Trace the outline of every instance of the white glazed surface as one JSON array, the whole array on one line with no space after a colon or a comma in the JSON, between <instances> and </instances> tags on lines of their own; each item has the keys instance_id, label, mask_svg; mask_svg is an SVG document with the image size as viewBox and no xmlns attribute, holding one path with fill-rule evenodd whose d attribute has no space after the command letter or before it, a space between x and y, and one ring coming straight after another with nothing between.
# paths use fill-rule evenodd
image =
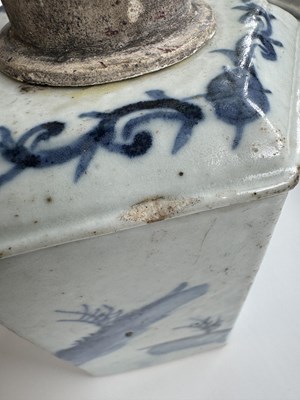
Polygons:
<instances>
[{"instance_id":1,"label":"white glazed surface","mask_svg":"<svg viewBox=\"0 0 300 400\"><path fill-rule=\"evenodd\" d=\"M299 331L300 327L300 294L299 290L300 272L299 264L300 256L300 231L299 227L300 213L300 185L288 195L288 197L260 270L227 345L218 349L152 368L142 369L129 373L102 378L92 378L83 372L65 363L10 332L5 327L0 327L0 398L7 400L95 400L103 399L108 400L199 400L252 400L256 399L273 400L299 400L300 384L299 378L300 360Z\"/></svg>"},{"instance_id":2,"label":"white glazed surface","mask_svg":"<svg viewBox=\"0 0 300 400\"><path fill-rule=\"evenodd\" d=\"M166 70L122 83L82 89L66 89L34 88L14 82L1 74L0 80L1 92L1 126L9 131L14 141L22 139L27 131L42 124L55 121L67 124L62 133L50 139L40 137L37 148L47 151L69 145L94 128L99 121L94 117L78 118L81 114L95 111L111 113L116 108L153 100L146 92L156 90L164 91L165 95L201 108L204 118L190 131L191 135L173 155L180 122L168 119L168 114L145 123L138 131L150 130L153 146L141 157L130 158L102 146L96 147L79 180L74 182L81 157L47 168L21 168L13 179L7 179L0 188L1 209L0 214L1 256L5 257L56 244L130 228L145 223L145 218L139 218L140 210L132 216L132 206L148 200L159 203L152 204L162 219L241 202L282 191L294 185L297 175L296 160L297 138L293 128L296 123L295 112L296 98L294 73L298 23L291 15L263 1L256 2L276 14L276 19L271 21L273 32L266 38L272 41L278 61L264 59L262 49L257 46L252 60L263 88L272 92L260 93L271 108L266 114L258 108L258 117L243 126L243 135L238 145L233 149L236 126L217 118L213 105L205 95L210 82L224 73L223 67L233 70L235 64L225 53L212 51L223 49L234 50L239 40L253 30L253 24L238 21L247 11L231 8L243 5L239 0L223 1L209 0L215 12L219 31L207 46L190 59ZM120 136L129 117L140 117L142 112L134 112L131 116L121 119L116 131L117 143L125 142ZM6 159L0 158L1 177L14 168L14 164ZM2 24L6 22L5 14L0 13ZM274 40L282 42L283 47L274 44Z\"/></svg>"},{"instance_id":3,"label":"white glazed surface","mask_svg":"<svg viewBox=\"0 0 300 400\"><path fill-rule=\"evenodd\" d=\"M55 90L27 87L1 76L3 118L1 130L1 202L1 229L2 255L0 288L1 322L21 335L92 373L104 375L163 362L223 343L231 328L257 270L277 219L287 190L297 183L296 91L295 77L298 22L293 17L264 2L258 2L264 9L257 25L248 12L253 3L232 1L221 4L211 0L219 26L219 32L206 48L187 61L168 70L123 83L96 88ZM236 100L231 88L243 96L245 87L238 87L241 82L247 86L250 94L240 110L243 119L229 120L228 115L239 102L226 106L228 98ZM129 139L121 136L128 127L135 139L139 134L148 139L149 148L145 150L145 140L139 144L141 155L133 158ZM33 252L28 251L92 236L98 237ZM112 131L105 142L98 134ZM243 46L254 35L255 45ZM126 120L117 123L120 112ZM78 117L85 112L94 112L83 118ZM101 120L95 132L95 118ZM184 215L169 221L157 221ZM54 154L53 165L47 164ZM36 167L42 159L42 170ZM144 226L148 221L159 223ZM27 143L32 134L31 145Z\"/></svg>"},{"instance_id":4,"label":"white glazed surface","mask_svg":"<svg viewBox=\"0 0 300 400\"><path fill-rule=\"evenodd\" d=\"M217 209L87 240L79 241L2 260L0 275L0 321L15 332L62 358L96 375L105 375L153 365L183 357L224 344L257 271L285 199L284 194L249 203Z\"/></svg>"}]
</instances>

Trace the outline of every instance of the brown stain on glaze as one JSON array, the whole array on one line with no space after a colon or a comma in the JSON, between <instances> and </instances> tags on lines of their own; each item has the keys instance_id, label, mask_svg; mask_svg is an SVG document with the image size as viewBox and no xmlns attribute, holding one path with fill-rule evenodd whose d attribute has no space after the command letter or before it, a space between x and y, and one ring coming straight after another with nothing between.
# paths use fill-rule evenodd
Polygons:
<instances>
[{"instance_id":1,"label":"brown stain on glaze","mask_svg":"<svg viewBox=\"0 0 300 400\"><path fill-rule=\"evenodd\" d=\"M167 198L163 196L158 196L151 198L147 198L140 202L133 205L130 210L126 212L121 216L121 220L126 221L151 223L158 222L179 214L184 211L184 209L190 206L192 206L198 201L195 199L177 199Z\"/></svg>"},{"instance_id":2,"label":"brown stain on glaze","mask_svg":"<svg viewBox=\"0 0 300 400\"><path fill-rule=\"evenodd\" d=\"M293 190L298 184L300 179L300 167L298 167L298 173L291 184L289 186L289 190Z\"/></svg>"},{"instance_id":3,"label":"brown stain on glaze","mask_svg":"<svg viewBox=\"0 0 300 400\"><path fill-rule=\"evenodd\" d=\"M252 193L253 198L257 199L258 200L268 197L268 196L279 195L286 192L294 189L298 184L300 180L300 166L296 166L296 172L292 177L287 186L283 186L276 190L272 190L272 189L260 192L256 192L256 191Z\"/></svg>"},{"instance_id":4,"label":"brown stain on glaze","mask_svg":"<svg viewBox=\"0 0 300 400\"><path fill-rule=\"evenodd\" d=\"M19 87L20 93L24 94L29 93L34 93L44 90L48 88L46 86L38 85L24 84L20 84Z\"/></svg>"}]
</instances>

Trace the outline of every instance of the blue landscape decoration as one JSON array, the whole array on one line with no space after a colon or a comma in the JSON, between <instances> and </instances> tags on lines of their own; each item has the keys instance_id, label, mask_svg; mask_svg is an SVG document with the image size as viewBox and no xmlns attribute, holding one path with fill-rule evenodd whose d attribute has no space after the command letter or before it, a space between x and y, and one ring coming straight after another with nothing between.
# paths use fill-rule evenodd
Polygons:
<instances>
[{"instance_id":1,"label":"blue landscape decoration","mask_svg":"<svg viewBox=\"0 0 300 400\"><path fill-rule=\"evenodd\" d=\"M159 321L166 318L173 312L180 307L206 294L208 290L208 284L204 284L188 287L188 283L183 283L164 296L150 303L132 311L126 313L122 310L116 310L112 307L107 305L92 311L88 305L84 304L81 311L73 311L57 310L56 312L74 317L76 318L63 319L59 322L76 322L80 323L91 324L99 328L95 333L81 339L69 348L57 352L56 356L77 365L83 364L92 360L106 355L116 351L125 346L136 337L146 332L150 326Z\"/></svg>"},{"instance_id":2,"label":"blue landscape decoration","mask_svg":"<svg viewBox=\"0 0 300 400\"><path fill-rule=\"evenodd\" d=\"M42 169L57 166L78 158L78 162L73 179L76 183L87 170L95 155L101 149L131 159L147 155L153 146L153 133L149 127L149 122L159 120L165 123L177 121L181 124L175 138L171 154L176 155L189 141L195 131L195 127L205 119L201 106L191 103L197 98L203 98L211 104L218 119L235 127L235 135L232 145L233 151L239 146L246 126L269 112L271 107L268 98L272 91L264 88L254 63L258 51L264 59L273 62L277 60L276 47L284 47L281 42L272 38L274 16L261 6L250 0L242 0L242 4L232 9L244 12L239 20L243 24L251 24L249 32L237 41L234 49L220 49L212 51L224 54L234 65L223 67L223 71L208 83L205 95L197 95L184 100L171 98L163 90L152 90L147 92L149 100L128 104L109 112L94 111L83 113L78 118L92 118L96 120L96 125L66 145L54 148L45 148L45 143L62 134L69 126L63 121L48 121L33 127L24 133L15 141L11 129L5 126L0 126L0 154L8 165L7 170L0 174L0 187L11 181L25 170ZM122 117L127 121L120 132L117 126ZM141 111L143 115L136 115Z\"/></svg>"}]
</instances>

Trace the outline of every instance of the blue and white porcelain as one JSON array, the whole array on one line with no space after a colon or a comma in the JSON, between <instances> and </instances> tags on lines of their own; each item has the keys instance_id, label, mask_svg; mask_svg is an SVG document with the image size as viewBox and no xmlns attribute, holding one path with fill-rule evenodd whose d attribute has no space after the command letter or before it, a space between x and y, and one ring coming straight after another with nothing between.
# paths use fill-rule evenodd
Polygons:
<instances>
[{"instance_id":1,"label":"blue and white porcelain","mask_svg":"<svg viewBox=\"0 0 300 400\"><path fill-rule=\"evenodd\" d=\"M95 375L107 375L169 361L225 344L257 271L288 192L299 180L299 23L291 14L263 0L206 0L215 13L217 32L207 45L187 60L161 71L119 83L83 88L54 88L25 85L1 75L0 166L0 251L2 258L0 266L0 322L10 329L59 357ZM7 23L6 13L0 12L1 27Z\"/></svg>"}]
</instances>

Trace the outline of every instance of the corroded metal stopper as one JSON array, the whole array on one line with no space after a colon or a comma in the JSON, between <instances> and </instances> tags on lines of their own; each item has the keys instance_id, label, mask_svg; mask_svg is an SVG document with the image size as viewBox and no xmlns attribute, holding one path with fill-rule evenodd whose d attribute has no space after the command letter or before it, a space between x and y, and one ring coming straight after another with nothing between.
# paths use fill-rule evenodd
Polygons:
<instances>
[{"instance_id":1,"label":"corroded metal stopper","mask_svg":"<svg viewBox=\"0 0 300 400\"><path fill-rule=\"evenodd\" d=\"M156 0L2 0L10 22L0 34L0 70L19 81L57 86L83 86L121 80L157 70L178 62L192 54L211 38L215 30L215 24L211 8L200 0Z\"/></svg>"}]
</instances>

